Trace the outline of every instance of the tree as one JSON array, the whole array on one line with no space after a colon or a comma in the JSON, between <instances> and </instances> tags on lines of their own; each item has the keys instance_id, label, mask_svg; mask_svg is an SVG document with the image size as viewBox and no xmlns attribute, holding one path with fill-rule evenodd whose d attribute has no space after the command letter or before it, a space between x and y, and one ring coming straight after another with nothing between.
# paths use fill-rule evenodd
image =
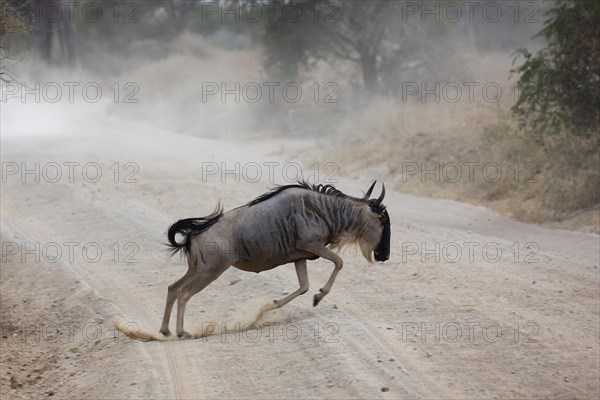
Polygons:
<instances>
[{"instance_id":1,"label":"tree","mask_svg":"<svg viewBox=\"0 0 600 400\"><path fill-rule=\"evenodd\" d=\"M335 24L324 25L324 33L327 40L323 40L323 48L335 57L348 60L358 64L362 73L363 83L366 90L371 93L377 93L379 89L379 67L382 62L386 33L391 21L387 20L391 14L390 8L396 5L378 1L376 2L344 3L338 3L339 11L339 17Z\"/></svg>"},{"instance_id":2,"label":"tree","mask_svg":"<svg viewBox=\"0 0 600 400\"><path fill-rule=\"evenodd\" d=\"M387 33L392 23L392 9L397 7L393 2L374 1L370 2L339 2L320 0L305 0L282 6L284 10L278 14L279 18L267 26L264 41L267 52L267 69L279 76L284 75L295 76L298 68L310 59L332 60L337 59L347 60L357 64L360 69L365 89L373 94L379 91L379 73L381 65L385 63L383 59L386 54L392 54L386 46ZM299 9L303 17L290 23L286 7ZM280 7L277 3L271 6Z\"/></svg>"},{"instance_id":3,"label":"tree","mask_svg":"<svg viewBox=\"0 0 600 400\"><path fill-rule=\"evenodd\" d=\"M592 138L599 134L600 110L600 1L586 1L558 0L555 7L545 13L551 17L545 22L546 27L535 36L543 36L547 41L547 46L534 55L522 48L516 52L515 61L521 57L525 59L524 63L510 72L521 75L518 82L519 96L512 110L519 121L521 128L541 144L547 136L559 135L566 133L583 138ZM594 153L598 149L589 149Z\"/></svg>"},{"instance_id":4,"label":"tree","mask_svg":"<svg viewBox=\"0 0 600 400\"><path fill-rule=\"evenodd\" d=\"M284 16L267 26L263 42L266 49L266 69L277 77L285 73L295 77L298 68L312 60L324 60L328 61L345 60L357 65L365 90L371 94L387 94L400 93L399 86L407 74L415 74L434 79L438 77L439 64L444 64L446 69L460 52L451 50L455 48L445 31L449 24L422 24L418 18L404 19L403 2L389 1L365 1L305 0L292 3L286 6L301 9L307 17L295 23L286 23Z\"/></svg>"},{"instance_id":5,"label":"tree","mask_svg":"<svg viewBox=\"0 0 600 400\"><path fill-rule=\"evenodd\" d=\"M28 26L19 9L9 2L5 1L0 4L0 82L8 82L13 80L7 70L6 61L11 58L8 53L10 45L9 44L10 40L9 37L12 36L27 33L29 30Z\"/></svg>"},{"instance_id":6,"label":"tree","mask_svg":"<svg viewBox=\"0 0 600 400\"><path fill-rule=\"evenodd\" d=\"M267 22L261 39L265 49L264 67L271 77L281 80L297 78L299 69L307 64L311 53L313 53L320 35L320 28L318 22L314 23L310 16L323 1L315 0L307 0L293 4L295 15L288 11L291 5L274 2L265 4L265 13Z\"/></svg>"}]
</instances>

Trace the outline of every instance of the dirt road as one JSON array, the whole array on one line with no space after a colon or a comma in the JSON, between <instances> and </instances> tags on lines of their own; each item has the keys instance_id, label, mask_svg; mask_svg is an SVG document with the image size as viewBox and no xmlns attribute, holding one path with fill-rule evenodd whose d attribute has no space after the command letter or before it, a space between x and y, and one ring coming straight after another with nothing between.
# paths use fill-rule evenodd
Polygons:
<instances>
[{"instance_id":1,"label":"dirt road","mask_svg":"<svg viewBox=\"0 0 600 400\"><path fill-rule=\"evenodd\" d=\"M599 397L599 236L552 230L509 220L485 209L455 202L419 198L391 192L385 197L392 223L392 255L388 263L369 265L351 249L344 254L345 265L333 289L317 308L312 308L312 296L332 272L328 262L309 262L310 293L265 316L248 330L195 340L143 342L127 339L113 329L114 321L151 332L159 330L167 287L186 271L185 260L170 256L163 245L167 227L178 218L210 214L220 198L226 209L241 205L291 176L298 140L271 140L230 142L175 135L137 122L126 122L108 117L86 120L85 109L58 127L19 123L18 114L2 115L2 324L1 389L6 398L262 398L595 398ZM186 328L194 333L206 327L248 327L262 305L298 287L294 268L290 265L257 275L231 269L187 304ZM347 180L340 165L338 189L358 196L370 183ZM231 170L227 175L213 169L214 165Z\"/></svg>"}]
</instances>

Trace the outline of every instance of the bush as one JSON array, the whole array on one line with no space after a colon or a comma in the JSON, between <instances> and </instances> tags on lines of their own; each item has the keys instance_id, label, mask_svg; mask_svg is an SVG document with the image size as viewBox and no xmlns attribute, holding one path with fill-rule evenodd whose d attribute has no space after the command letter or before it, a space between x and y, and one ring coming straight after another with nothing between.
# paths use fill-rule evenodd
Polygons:
<instances>
[{"instance_id":1,"label":"bush","mask_svg":"<svg viewBox=\"0 0 600 400\"><path fill-rule=\"evenodd\" d=\"M525 63L510 72L520 75L518 85L520 93L517 101L512 110L519 120L521 129L533 137L540 145L547 145L546 140L548 136L562 135L566 132L576 137L588 138L597 137L599 132L600 112L600 22L600 1L584 1L558 0L557 5L547 12L552 17L545 23L546 27L535 36L543 36L549 44L534 56L525 49L517 50L515 61L521 57L525 57ZM582 150L589 154L597 151L596 145Z\"/></svg>"}]
</instances>

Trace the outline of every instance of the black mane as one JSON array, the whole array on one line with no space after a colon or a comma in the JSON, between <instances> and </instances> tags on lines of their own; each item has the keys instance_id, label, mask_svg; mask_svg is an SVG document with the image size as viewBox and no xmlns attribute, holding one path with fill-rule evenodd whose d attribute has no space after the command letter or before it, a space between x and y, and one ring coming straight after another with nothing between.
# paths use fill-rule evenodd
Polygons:
<instances>
[{"instance_id":1,"label":"black mane","mask_svg":"<svg viewBox=\"0 0 600 400\"><path fill-rule=\"evenodd\" d=\"M280 185L265 193L259 196L246 205L251 206L265 201L275 196L286 189L295 188L299 188L309 190L317 193L331 196L351 199L367 203L369 200L353 197L345 194L332 185L312 184L305 181L299 181L298 183L287 185Z\"/></svg>"}]
</instances>

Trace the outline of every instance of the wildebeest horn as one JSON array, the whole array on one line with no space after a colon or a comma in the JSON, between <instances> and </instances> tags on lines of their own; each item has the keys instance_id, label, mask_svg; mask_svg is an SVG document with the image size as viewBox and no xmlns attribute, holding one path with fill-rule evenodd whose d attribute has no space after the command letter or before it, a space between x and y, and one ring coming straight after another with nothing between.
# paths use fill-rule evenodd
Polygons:
<instances>
[{"instance_id":1,"label":"wildebeest horn","mask_svg":"<svg viewBox=\"0 0 600 400\"><path fill-rule=\"evenodd\" d=\"M377 181L375 180L368 190L367 191L363 197L363 199L367 200L369 199L371 195L375 185Z\"/></svg>"},{"instance_id":2,"label":"wildebeest horn","mask_svg":"<svg viewBox=\"0 0 600 400\"><path fill-rule=\"evenodd\" d=\"M385 196L385 186L382 182L382 191L378 199L375 201L375 205L380 205L383 200Z\"/></svg>"}]
</instances>

